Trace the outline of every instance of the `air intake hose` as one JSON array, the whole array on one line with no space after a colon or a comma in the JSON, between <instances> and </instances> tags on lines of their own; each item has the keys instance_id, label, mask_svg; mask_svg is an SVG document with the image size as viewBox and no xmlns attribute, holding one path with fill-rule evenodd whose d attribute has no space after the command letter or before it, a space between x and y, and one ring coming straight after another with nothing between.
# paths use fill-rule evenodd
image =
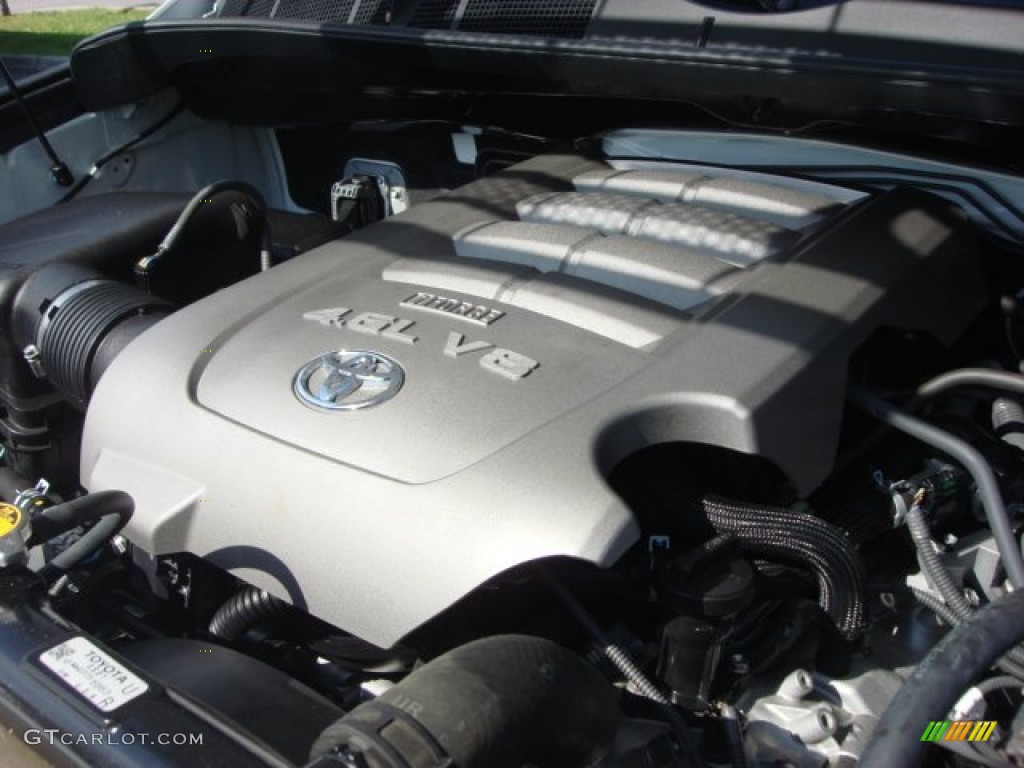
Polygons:
<instances>
[{"instance_id":1,"label":"air intake hose","mask_svg":"<svg viewBox=\"0 0 1024 768\"><path fill-rule=\"evenodd\" d=\"M130 341L173 311L173 305L130 285L105 278L95 271L75 265L54 263L40 268L27 279L15 300L13 322L15 339L37 377L48 379L53 387L79 408L84 408L100 376Z\"/></svg>"},{"instance_id":2,"label":"air intake hose","mask_svg":"<svg viewBox=\"0 0 1024 768\"><path fill-rule=\"evenodd\" d=\"M310 752L313 758L335 749L368 768L408 768L452 766L459 768L516 768L527 763L543 768L581 768L594 765L607 749L614 734L619 716L614 688L582 658L543 638L504 634L467 643L424 665L378 698L361 705L322 732Z\"/></svg>"},{"instance_id":3,"label":"air intake hose","mask_svg":"<svg viewBox=\"0 0 1024 768\"><path fill-rule=\"evenodd\" d=\"M740 542L741 548L768 558L796 562L810 569L817 579L820 606L832 619L841 632L848 637L856 636L864 629L866 617L866 579L862 562L851 543L842 531L817 517L780 508L739 502L706 494L700 501L701 510L715 533L732 533Z\"/></svg>"}]
</instances>

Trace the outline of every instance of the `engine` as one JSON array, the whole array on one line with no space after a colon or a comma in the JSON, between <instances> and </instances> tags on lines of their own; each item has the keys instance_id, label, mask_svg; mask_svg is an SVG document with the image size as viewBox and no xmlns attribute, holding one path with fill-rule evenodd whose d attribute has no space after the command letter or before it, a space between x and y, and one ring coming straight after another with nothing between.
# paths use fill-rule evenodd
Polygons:
<instances>
[{"instance_id":1,"label":"engine","mask_svg":"<svg viewBox=\"0 0 1024 768\"><path fill-rule=\"evenodd\" d=\"M489 579L524 562L558 556L611 566L641 536L633 515L607 484L607 472L630 453L661 442L701 443L766 457L806 492L824 480L837 442L849 354L882 324L917 328L950 340L965 327L982 294L969 249L957 246L956 220L913 197L880 199L843 223L832 220L842 206L824 190L757 189L762 182L711 179L695 188L726 199L726 206L679 202L694 173L613 169L577 158L544 158L470 186L226 290L175 314L112 364L91 400L83 441L82 479L89 490L125 489L138 505L126 535L153 555L191 551L373 643L388 647ZM750 207L776 202L783 214L751 217ZM388 596L373 611L363 608L369 594ZM802 226L814 230L814 241L798 247ZM953 291L975 293L974 301L954 300ZM145 430L124 430L124 423L148 424Z\"/></svg>"},{"instance_id":2,"label":"engine","mask_svg":"<svg viewBox=\"0 0 1024 768\"><path fill-rule=\"evenodd\" d=\"M29 222L8 238L4 292L6 494L13 507L41 516L25 549L45 540L42 574L58 606L146 672L253 730L241 700L272 693L282 672L311 697L295 707L292 741L270 745L293 762L358 766L544 766L882 765L867 746L897 726L883 715L939 646L1007 597L1020 574L1021 377L1006 370L986 253L965 213L948 201L909 186L880 191L729 168L568 155L536 156L343 235L333 228L300 255L274 253L275 216L246 184L203 192L181 212L182 200L121 201L140 210L119 240L39 262L28 245L47 225ZM955 700L964 720L1009 722L1020 699L1020 663L1003 655L1001 684ZM239 658L216 669L217 685L266 685L229 702L176 667L188 643L214 643ZM954 743L949 760L1004 760L1024 755L1004 728L992 744ZM84 596L107 606L103 614L76 609ZM1017 310L1003 307L1012 346Z\"/></svg>"}]
</instances>

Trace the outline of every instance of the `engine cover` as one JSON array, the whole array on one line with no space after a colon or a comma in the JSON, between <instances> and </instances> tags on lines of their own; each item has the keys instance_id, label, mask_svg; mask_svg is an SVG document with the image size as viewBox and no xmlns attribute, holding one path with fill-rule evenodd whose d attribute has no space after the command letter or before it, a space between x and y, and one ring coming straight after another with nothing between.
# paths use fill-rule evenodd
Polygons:
<instances>
[{"instance_id":1,"label":"engine cover","mask_svg":"<svg viewBox=\"0 0 1024 768\"><path fill-rule=\"evenodd\" d=\"M604 481L613 464L644 446L672 441L705 443L765 456L806 493L821 483L831 468L842 415L848 357L869 334L885 325L923 330L948 343L960 333L985 300L970 228L955 207L923 193L902 189L875 196L798 180L703 167L596 162L573 156L544 156L484 179L274 268L179 311L130 344L103 376L88 408L80 475L88 490L124 489L138 504L125 535L150 554L191 551L373 643L389 646L486 580L524 561L563 555L610 566L639 536L632 514Z\"/></svg>"}]
</instances>

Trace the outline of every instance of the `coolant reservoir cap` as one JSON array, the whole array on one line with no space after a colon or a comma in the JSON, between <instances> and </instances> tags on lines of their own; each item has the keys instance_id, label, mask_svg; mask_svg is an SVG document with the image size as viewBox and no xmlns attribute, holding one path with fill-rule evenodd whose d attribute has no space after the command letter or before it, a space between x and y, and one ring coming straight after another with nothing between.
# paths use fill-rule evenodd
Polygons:
<instances>
[{"instance_id":1,"label":"coolant reservoir cap","mask_svg":"<svg viewBox=\"0 0 1024 768\"><path fill-rule=\"evenodd\" d=\"M13 565L26 563L28 556L27 548L25 542L28 536L28 518L18 507L12 504L0 502L0 567L4 568Z\"/></svg>"}]
</instances>

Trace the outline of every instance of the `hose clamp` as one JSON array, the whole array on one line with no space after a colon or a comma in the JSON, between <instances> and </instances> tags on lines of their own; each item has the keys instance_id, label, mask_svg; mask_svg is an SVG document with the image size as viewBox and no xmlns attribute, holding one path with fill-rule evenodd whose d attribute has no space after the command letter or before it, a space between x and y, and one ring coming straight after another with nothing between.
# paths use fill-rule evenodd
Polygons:
<instances>
[{"instance_id":1,"label":"hose clamp","mask_svg":"<svg viewBox=\"0 0 1024 768\"><path fill-rule=\"evenodd\" d=\"M35 505L33 502L38 499L47 499L51 487L49 482L44 478L40 478L34 487L19 491L13 501L14 505L25 512L29 512Z\"/></svg>"}]
</instances>

